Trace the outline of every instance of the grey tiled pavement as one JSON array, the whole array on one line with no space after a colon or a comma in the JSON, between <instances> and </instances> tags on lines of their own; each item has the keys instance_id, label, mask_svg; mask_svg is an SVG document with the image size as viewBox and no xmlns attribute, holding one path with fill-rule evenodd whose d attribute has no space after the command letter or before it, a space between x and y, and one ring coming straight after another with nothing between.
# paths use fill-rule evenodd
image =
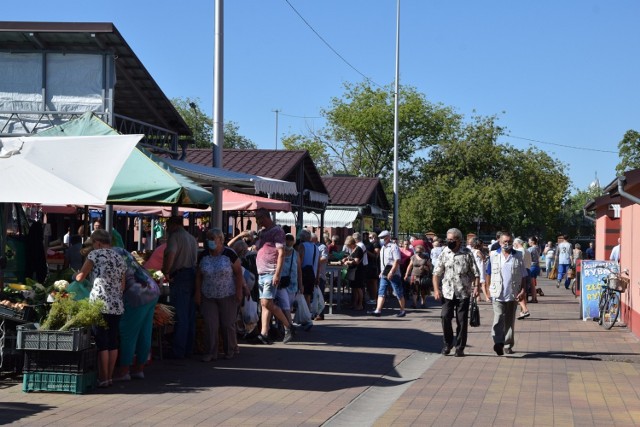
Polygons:
<instances>
[{"instance_id":1,"label":"grey tiled pavement","mask_svg":"<svg viewBox=\"0 0 640 427\"><path fill-rule=\"evenodd\" d=\"M439 356L441 345L439 310L432 301L427 310L411 310L405 319L393 316L396 310L389 307L381 318L369 318L362 314L344 310L317 323L310 332L299 332L296 344L264 346L242 343L240 354L232 360L203 363L196 357L185 362L155 361L146 370L146 380L118 384L111 388L78 395L59 393L23 393L16 378L0 378L0 423L18 425L88 425L97 426L152 425L297 426L341 425L530 426L625 426L640 425L640 342L622 325L607 331L593 322L578 320L578 305L570 293L543 280L544 295L538 304L530 304L531 318L517 322L515 355L499 357L493 353L490 335L491 305L481 302L482 327L471 328L465 358Z\"/></svg>"}]
</instances>

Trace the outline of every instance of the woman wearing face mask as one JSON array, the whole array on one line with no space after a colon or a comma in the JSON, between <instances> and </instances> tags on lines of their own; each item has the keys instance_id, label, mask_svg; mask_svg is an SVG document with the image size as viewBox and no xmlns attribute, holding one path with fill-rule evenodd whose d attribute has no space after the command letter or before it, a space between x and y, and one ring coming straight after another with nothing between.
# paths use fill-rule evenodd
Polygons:
<instances>
[{"instance_id":1,"label":"woman wearing face mask","mask_svg":"<svg viewBox=\"0 0 640 427\"><path fill-rule=\"evenodd\" d=\"M417 308L418 296L420 297L420 308L426 308L426 298L432 290L432 271L433 269L430 256L426 254L424 244L414 242L414 246L415 254L411 257L404 279L410 283L412 302L412 308Z\"/></svg>"},{"instance_id":2,"label":"woman wearing face mask","mask_svg":"<svg viewBox=\"0 0 640 427\"><path fill-rule=\"evenodd\" d=\"M223 244L224 236L220 229L214 228L206 232L206 248L199 261L196 273L195 292L195 303L200 306L206 326L208 340L204 340L208 346L208 350L202 359L203 363L218 359L218 331L221 326L223 341L223 348L226 359L230 359L238 352L238 348L235 323L239 304L242 298L242 293L244 282L240 260L234 251Z\"/></svg>"}]
</instances>

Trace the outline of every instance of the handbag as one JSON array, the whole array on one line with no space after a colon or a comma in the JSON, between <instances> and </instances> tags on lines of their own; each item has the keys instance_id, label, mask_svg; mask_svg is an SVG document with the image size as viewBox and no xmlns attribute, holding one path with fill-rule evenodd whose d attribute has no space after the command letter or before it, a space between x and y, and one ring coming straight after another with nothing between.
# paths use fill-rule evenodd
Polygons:
<instances>
[{"instance_id":1,"label":"handbag","mask_svg":"<svg viewBox=\"0 0 640 427\"><path fill-rule=\"evenodd\" d=\"M289 275L285 276L281 276L277 288L280 289L284 289L288 288L291 283L291 279L290 275L293 262L293 257L295 254L295 252L290 255L291 258L289 271Z\"/></svg>"},{"instance_id":2,"label":"handbag","mask_svg":"<svg viewBox=\"0 0 640 427\"><path fill-rule=\"evenodd\" d=\"M355 266L351 266L353 267L348 267L347 270L346 279L351 282L355 281L356 277L356 273L357 267Z\"/></svg>"},{"instance_id":3,"label":"handbag","mask_svg":"<svg viewBox=\"0 0 640 427\"><path fill-rule=\"evenodd\" d=\"M480 313L476 298L472 298L471 300L470 311L470 318L469 325L472 327L478 327L481 325L480 318Z\"/></svg>"},{"instance_id":4,"label":"handbag","mask_svg":"<svg viewBox=\"0 0 640 427\"><path fill-rule=\"evenodd\" d=\"M557 279L558 272L557 271L557 267L554 265L551 270L548 276L548 279L554 280Z\"/></svg>"}]
</instances>

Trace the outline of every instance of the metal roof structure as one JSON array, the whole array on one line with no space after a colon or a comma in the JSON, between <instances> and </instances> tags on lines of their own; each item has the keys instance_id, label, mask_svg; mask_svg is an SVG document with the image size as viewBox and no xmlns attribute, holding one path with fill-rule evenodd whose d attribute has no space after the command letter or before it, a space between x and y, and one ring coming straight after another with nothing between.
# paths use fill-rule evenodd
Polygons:
<instances>
[{"instance_id":1,"label":"metal roof structure","mask_svg":"<svg viewBox=\"0 0 640 427\"><path fill-rule=\"evenodd\" d=\"M0 21L0 52L17 53L87 53L113 55L116 71L117 82L114 92L113 120L104 120L120 132L125 134L138 133L147 135L142 144L153 148L169 145L167 150L176 155L178 139L192 138L192 132L113 23L47 22L14 22ZM60 112L48 112L38 111L42 116L43 121L51 120L50 116ZM21 114L35 114L32 110Z\"/></svg>"}]
</instances>

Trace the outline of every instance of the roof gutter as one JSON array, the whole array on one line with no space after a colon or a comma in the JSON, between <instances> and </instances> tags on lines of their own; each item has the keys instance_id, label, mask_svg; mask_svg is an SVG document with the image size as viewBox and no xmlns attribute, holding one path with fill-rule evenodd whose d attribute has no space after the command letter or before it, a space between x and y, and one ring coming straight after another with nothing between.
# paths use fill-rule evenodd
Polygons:
<instances>
[{"instance_id":1,"label":"roof gutter","mask_svg":"<svg viewBox=\"0 0 640 427\"><path fill-rule=\"evenodd\" d=\"M618 191L621 196L637 204L640 204L640 198L637 197L624 191L624 186L626 183L626 177L624 176L620 176L616 179L618 179Z\"/></svg>"}]
</instances>

